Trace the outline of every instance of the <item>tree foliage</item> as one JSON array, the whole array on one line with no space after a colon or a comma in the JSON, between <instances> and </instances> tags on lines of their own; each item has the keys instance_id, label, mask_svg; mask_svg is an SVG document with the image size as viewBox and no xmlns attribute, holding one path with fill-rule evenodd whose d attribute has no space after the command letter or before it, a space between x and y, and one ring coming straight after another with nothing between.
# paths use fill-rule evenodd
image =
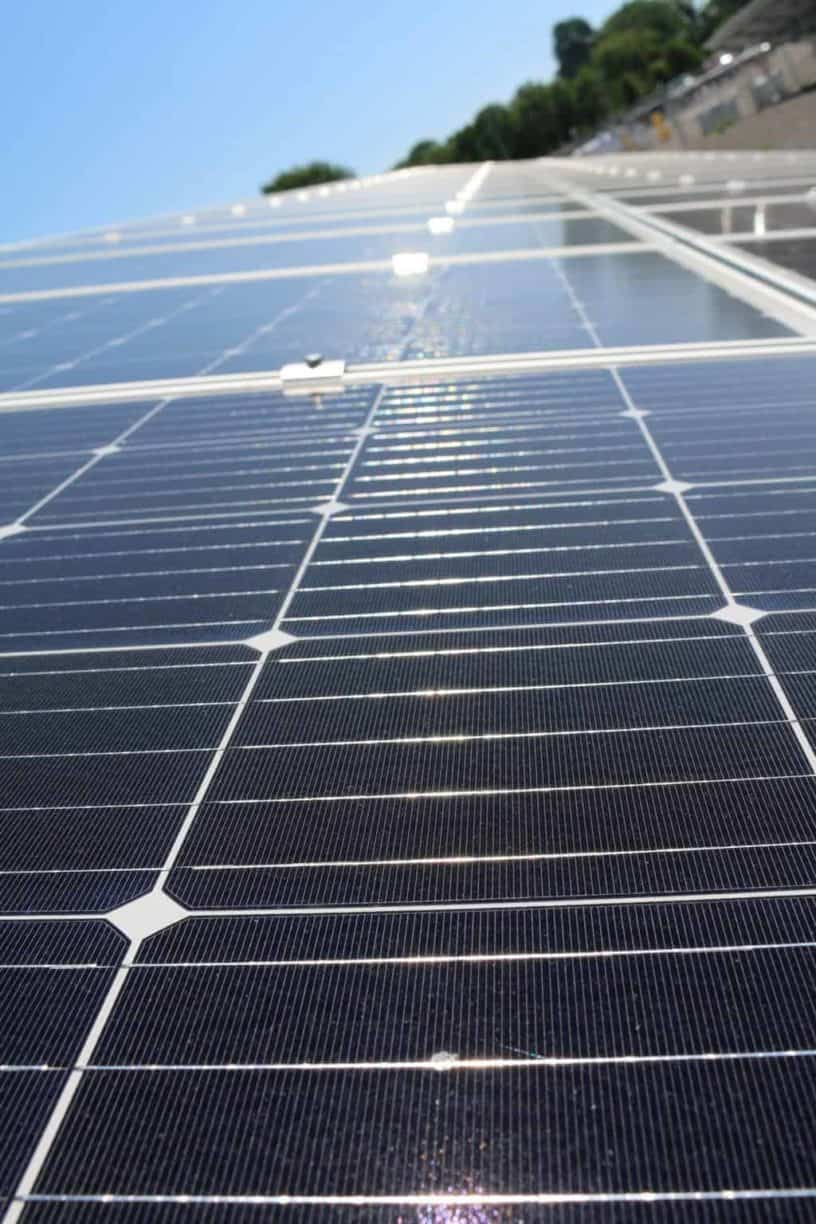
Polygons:
<instances>
[{"instance_id":1,"label":"tree foliage","mask_svg":"<svg viewBox=\"0 0 816 1224\"><path fill-rule=\"evenodd\" d=\"M603 122L653 92L659 86L683 74L695 71L705 59L704 44L716 28L751 0L636 0L627 0L597 30L580 15L558 22L553 29L553 49L559 72L553 82L529 81L520 86L508 104L492 103L482 108L471 121L442 140L427 138L417 142L397 167L534 157L554 152L572 139L592 134ZM315 162L283 172L261 189L267 193L352 177L352 171L326 162Z\"/></svg>"},{"instance_id":2,"label":"tree foliage","mask_svg":"<svg viewBox=\"0 0 816 1224\"><path fill-rule=\"evenodd\" d=\"M432 164L441 164L449 161L447 144L443 144L431 139L425 139L416 143L411 149L407 157L396 165L395 170L410 166Z\"/></svg>"},{"instance_id":3,"label":"tree foliage","mask_svg":"<svg viewBox=\"0 0 816 1224\"><path fill-rule=\"evenodd\" d=\"M608 18L598 34L600 38L626 33L647 35L652 34L664 39L679 37L689 33L691 27L685 10L672 0L630 0Z\"/></svg>"},{"instance_id":4,"label":"tree foliage","mask_svg":"<svg viewBox=\"0 0 816 1224\"><path fill-rule=\"evenodd\" d=\"M515 137L513 116L508 108L500 104L490 104L479 111L472 122L452 137L454 159L458 161L466 161L510 158L515 144Z\"/></svg>"},{"instance_id":5,"label":"tree foliage","mask_svg":"<svg viewBox=\"0 0 816 1224\"><path fill-rule=\"evenodd\" d=\"M521 158L538 156L553 148L558 137L553 104L550 87L542 83L528 82L518 89L511 103L511 107L516 127L516 141L515 146L516 156Z\"/></svg>"},{"instance_id":6,"label":"tree foliage","mask_svg":"<svg viewBox=\"0 0 816 1224\"><path fill-rule=\"evenodd\" d=\"M610 107L608 83L600 72L590 64L581 69L573 83L574 113L575 125L579 133L592 131L607 115Z\"/></svg>"},{"instance_id":7,"label":"tree foliage","mask_svg":"<svg viewBox=\"0 0 816 1224\"><path fill-rule=\"evenodd\" d=\"M553 29L553 51L559 66L559 76L565 79L573 79L588 62L595 33L592 26L581 17L564 20L556 24Z\"/></svg>"},{"instance_id":8,"label":"tree foliage","mask_svg":"<svg viewBox=\"0 0 816 1224\"><path fill-rule=\"evenodd\" d=\"M697 69L705 57L696 40L696 10L682 0L630 0L612 15L602 28L594 46L590 62L606 83L607 95L613 110L629 106L676 76Z\"/></svg>"},{"instance_id":9,"label":"tree foliage","mask_svg":"<svg viewBox=\"0 0 816 1224\"><path fill-rule=\"evenodd\" d=\"M315 161L296 166L281 173L261 187L262 194L268 194L332 182L355 177L354 171L343 166L323 161Z\"/></svg>"},{"instance_id":10,"label":"tree foliage","mask_svg":"<svg viewBox=\"0 0 816 1224\"><path fill-rule=\"evenodd\" d=\"M662 59L666 67L665 79L669 80L682 74L696 71L701 67L706 56L699 46L685 38L670 39L662 49Z\"/></svg>"},{"instance_id":11,"label":"tree foliage","mask_svg":"<svg viewBox=\"0 0 816 1224\"><path fill-rule=\"evenodd\" d=\"M750 0L710 0L702 6L697 16L697 38L702 44L713 34L716 29L747 4Z\"/></svg>"}]
</instances>

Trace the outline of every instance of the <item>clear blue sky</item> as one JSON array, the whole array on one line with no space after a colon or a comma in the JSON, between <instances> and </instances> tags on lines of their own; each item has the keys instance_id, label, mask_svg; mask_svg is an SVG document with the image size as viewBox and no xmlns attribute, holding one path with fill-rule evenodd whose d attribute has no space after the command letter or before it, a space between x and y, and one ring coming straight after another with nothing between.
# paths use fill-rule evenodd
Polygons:
<instances>
[{"instance_id":1,"label":"clear blue sky","mask_svg":"<svg viewBox=\"0 0 816 1224\"><path fill-rule=\"evenodd\" d=\"M608 0L431 0L230 0L27 0L8 9L0 58L0 109L2 173L0 240L10 240L249 196L268 176L296 161L322 158L343 161L364 174L387 168L419 138L446 135L485 103L507 99L519 83L552 75L551 28L554 22L577 13L596 23L618 5Z\"/></svg>"}]
</instances>

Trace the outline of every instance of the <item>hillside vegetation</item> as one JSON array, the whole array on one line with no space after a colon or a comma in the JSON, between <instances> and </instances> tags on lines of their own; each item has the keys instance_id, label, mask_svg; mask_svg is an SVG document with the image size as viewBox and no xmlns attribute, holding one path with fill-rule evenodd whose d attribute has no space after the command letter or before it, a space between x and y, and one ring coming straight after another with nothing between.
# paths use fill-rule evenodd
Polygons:
<instances>
[{"instance_id":1,"label":"hillside vegetation","mask_svg":"<svg viewBox=\"0 0 816 1224\"><path fill-rule=\"evenodd\" d=\"M711 33L749 0L706 0L699 6L691 0L628 0L597 29L579 15L557 23L552 30L553 50L558 67L557 77L550 82L529 81L519 86L510 102L486 104L469 123L442 140L421 139L395 167L536 157L550 153L578 137L591 135L604 121L679 75L698 69L706 57L704 43ZM313 161L280 173L260 188L265 195L354 177L351 169L324 161Z\"/></svg>"},{"instance_id":2,"label":"hillside vegetation","mask_svg":"<svg viewBox=\"0 0 816 1224\"><path fill-rule=\"evenodd\" d=\"M560 22L553 29L553 51L559 67L557 77L549 83L530 81L521 85L509 103L489 103L467 124L443 140L423 139L416 143L396 168L414 165L532 157L551 153L574 138L592 134L608 117L627 108L665 82L699 68L706 56L704 42L721 23L743 6L748 0L709 0L700 7L688 0L629 0L597 30L579 16Z\"/></svg>"}]
</instances>

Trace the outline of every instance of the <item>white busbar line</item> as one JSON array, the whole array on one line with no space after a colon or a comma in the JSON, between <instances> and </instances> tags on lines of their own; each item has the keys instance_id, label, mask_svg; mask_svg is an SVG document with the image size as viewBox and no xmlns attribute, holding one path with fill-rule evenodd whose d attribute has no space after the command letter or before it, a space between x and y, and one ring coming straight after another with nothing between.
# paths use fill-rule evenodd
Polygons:
<instances>
[{"instance_id":1,"label":"white busbar line","mask_svg":"<svg viewBox=\"0 0 816 1224\"><path fill-rule=\"evenodd\" d=\"M499 1056L465 1057L446 1055L400 1060L321 1061L307 1062L105 1063L76 1064L71 1067L56 1064L44 1069L41 1064L12 1064L2 1067L5 1073L44 1071L50 1073L72 1070L83 1074L144 1072L152 1075L185 1073L208 1074L269 1072L310 1074L340 1071L366 1073L386 1071L430 1070L437 1074L482 1070L510 1070L514 1068L551 1068L665 1065L762 1061L783 1061L816 1058L816 1048L770 1050L708 1051L673 1054L568 1055L520 1054L516 1057Z\"/></svg>"},{"instance_id":2,"label":"white busbar line","mask_svg":"<svg viewBox=\"0 0 816 1224\"><path fill-rule=\"evenodd\" d=\"M69 1195L37 1194L26 1197L32 1203L74 1203L181 1204L188 1205L314 1206L363 1208L389 1206L437 1210L443 1214L440 1218L449 1219L466 1218L457 1209L526 1205L537 1206L678 1203L708 1203L763 1200L797 1201L816 1197L816 1188L798 1187L789 1189L745 1189L692 1190L669 1192L647 1190L626 1192L550 1193L414 1194L375 1195L363 1192L347 1195L260 1194L244 1195L137 1194L119 1195L112 1193Z\"/></svg>"},{"instance_id":3,"label":"white busbar line","mask_svg":"<svg viewBox=\"0 0 816 1224\"><path fill-rule=\"evenodd\" d=\"M363 1208L384 1206L439 1210L445 1219L465 1218L457 1209L526 1205L537 1206L678 1203L710 1203L744 1201L795 1201L816 1198L816 1188L801 1187L789 1189L743 1189L691 1190L671 1192L648 1190L626 1192L550 1193L420 1194L373 1195L363 1192L347 1195L257 1194L247 1195L225 1194L198 1195L184 1194L136 1194L118 1195L114 1193L81 1194L32 1194L24 1197L30 1203L94 1203L159 1204L259 1206L314 1206Z\"/></svg>"}]
</instances>

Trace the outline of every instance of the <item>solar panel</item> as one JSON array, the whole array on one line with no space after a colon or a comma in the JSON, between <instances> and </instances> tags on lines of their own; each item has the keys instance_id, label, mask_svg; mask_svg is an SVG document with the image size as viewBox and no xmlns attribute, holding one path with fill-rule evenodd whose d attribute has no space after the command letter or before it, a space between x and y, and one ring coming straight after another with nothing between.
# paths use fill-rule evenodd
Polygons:
<instances>
[{"instance_id":1,"label":"solar panel","mask_svg":"<svg viewBox=\"0 0 816 1224\"><path fill-rule=\"evenodd\" d=\"M0 1161L3 1224L361 1221L744 1222L811 1218L816 1193L812 1152L816 734L816 429L812 417L816 330L806 219L816 157L667 155L432 168L0 249Z\"/></svg>"}]
</instances>

